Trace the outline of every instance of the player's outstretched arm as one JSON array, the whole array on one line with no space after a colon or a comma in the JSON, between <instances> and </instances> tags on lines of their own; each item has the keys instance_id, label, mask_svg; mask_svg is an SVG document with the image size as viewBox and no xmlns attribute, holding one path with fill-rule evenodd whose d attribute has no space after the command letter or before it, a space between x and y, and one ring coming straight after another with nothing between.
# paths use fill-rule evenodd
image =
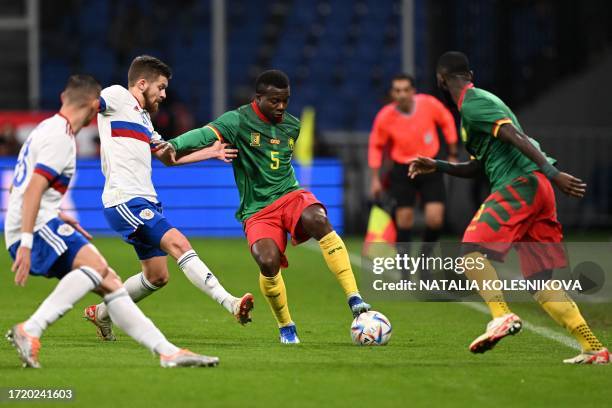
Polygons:
<instances>
[{"instance_id":1,"label":"player's outstretched arm","mask_svg":"<svg viewBox=\"0 0 612 408\"><path fill-rule=\"evenodd\" d=\"M209 125L204 127L191 130L172 139L169 142L173 149L179 153L186 150L192 150L199 149L210 146L216 141L221 140Z\"/></svg>"},{"instance_id":2,"label":"player's outstretched arm","mask_svg":"<svg viewBox=\"0 0 612 408\"><path fill-rule=\"evenodd\" d=\"M172 164L174 166L203 161L210 159L217 159L229 163L238 156L238 150L234 148L230 148L228 144L217 141L210 146L193 151L184 151L173 156L174 160Z\"/></svg>"},{"instance_id":3,"label":"player's outstretched arm","mask_svg":"<svg viewBox=\"0 0 612 408\"><path fill-rule=\"evenodd\" d=\"M479 161L475 160L471 160L466 162L456 163L452 163L445 161L432 159L425 157L419 157L411 162L409 167L408 176L413 179L419 175L432 173L436 171L442 172L454 176L464 178L472 178L477 176L481 171L481 166Z\"/></svg>"},{"instance_id":4,"label":"player's outstretched arm","mask_svg":"<svg viewBox=\"0 0 612 408\"><path fill-rule=\"evenodd\" d=\"M44 177L36 173L34 173L24 193L22 208L22 223L21 230L22 234L20 247L18 248L14 262L11 269L16 274L14 280L16 285L25 286L29 274L31 262L31 252L33 237L33 231L37 214L39 210L42 196L45 191L49 186L48 180Z\"/></svg>"},{"instance_id":5,"label":"player's outstretched arm","mask_svg":"<svg viewBox=\"0 0 612 408\"><path fill-rule=\"evenodd\" d=\"M569 174L560 171L547 161L546 157L530 142L528 136L516 129L513 124L508 123L501 126L498 133L498 139L512 144L516 147L526 156L539 166L543 174L548 178L564 193L572 197L582 198L586 191L586 184L581 180Z\"/></svg>"}]
</instances>

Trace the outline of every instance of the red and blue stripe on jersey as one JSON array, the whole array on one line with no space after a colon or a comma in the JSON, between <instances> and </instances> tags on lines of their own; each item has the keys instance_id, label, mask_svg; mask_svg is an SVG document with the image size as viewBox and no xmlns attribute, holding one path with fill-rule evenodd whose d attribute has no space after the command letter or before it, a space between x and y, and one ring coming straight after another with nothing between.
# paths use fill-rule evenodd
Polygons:
<instances>
[{"instance_id":1,"label":"red and blue stripe on jersey","mask_svg":"<svg viewBox=\"0 0 612 408\"><path fill-rule=\"evenodd\" d=\"M33 172L42 176L48 180L50 187L62 194L65 194L66 191L70 182L70 177L63 174L59 174L51 168L41 163L37 163Z\"/></svg>"},{"instance_id":2,"label":"red and blue stripe on jersey","mask_svg":"<svg viewBox=\"0 0 612 408\"><path fill-rule=\"evenodd\" d=\"M124 121L111 121L111 137L124 137L136 139L144 142L149 143L152 133L149 129L142 125L137 123Z\"/></svg>"}]
</instances>

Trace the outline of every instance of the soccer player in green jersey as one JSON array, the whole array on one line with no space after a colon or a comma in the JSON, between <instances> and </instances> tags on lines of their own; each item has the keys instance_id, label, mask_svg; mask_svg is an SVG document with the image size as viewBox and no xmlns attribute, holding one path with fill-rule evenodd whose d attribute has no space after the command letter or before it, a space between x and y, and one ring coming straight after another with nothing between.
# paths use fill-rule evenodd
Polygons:
<instances>
[{"instance_id":1,"label":"soccer player in green jersey","mask_svg":"<svg viewBox=\"0 0 612 408\"><path fill-rule=\"evenodd\" d=\"M291 233L292 243L296 245L312 237L318 241L324 258L329 268L335 275L347 297L349 306L354 316L369 310L370 306L362 300L358 290L345 244L330 224L323 204L311 193L299 186L291 162L294 147L300 131L300 121L286 111L290 95L289 79L283 72L276 70L264 71L257 79L255 85L256 97L251 103L225 113L204 127L190 131L170 141L171 145L177 153L206 147L219 140L234 146L239 150L238 158L232 161L235 179L240 195L240 204L236 216L243 224L252 255L260 269L260 289L265 296L279 325L281 343L299 343L295 324L290 316L281 268L288 268L288 263L284 253L287 245L287 233Z\"/></svg>"},{"instance_id":2,"label":"soccer player in green jersey","mask_svg":"<svg viewBox=\"0 0 612 408\"><path fill-rule=\"evenodd\" d=\"M581 180L554 167L555 160L544 153L537 142L525 134L515 115L496 95L473 86L473 76L467 57L459 52L447 52L439 58L437 68L437 85L451 97L461 115L463 142L473 159L468 162L456 164L420 157L411 164L409 171L411 177L438 171L461 177L473 177L483 169L490 181L492 191L467 228L463 237L465 257L478 258L485 261L485 269L466 270L467 278L480 282L498 279L495 269L482 254L501 261L514 243L521 242L517 247L524 278L530 280L549 281L552 277L552 270L566 266L566 257L562 245L562 230L557 218L555 197L551 182L567 195L580 198L585 194L586 186ZM610 362L610 354L592 332L576 305L564 291L545 289L531 293L546 312L573 335L583 348L580 354L563 362L574 364L606 364ZM515 334L523 327L520 318L510 310L500 290L481 290L480 294L487 303L493 318L484 334L475 339L469 347L473 353L482 353L494 347L496 343L507 335Z\"/></svg>"}]
</instances>

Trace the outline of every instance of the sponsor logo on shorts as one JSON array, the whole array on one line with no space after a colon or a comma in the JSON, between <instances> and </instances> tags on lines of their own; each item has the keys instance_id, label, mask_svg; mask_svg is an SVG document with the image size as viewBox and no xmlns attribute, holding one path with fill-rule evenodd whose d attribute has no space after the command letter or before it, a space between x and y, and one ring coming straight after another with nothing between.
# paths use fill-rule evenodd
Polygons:
<instances>
[{"instance_id":1,"label":"sponsor logo on shorts","mask_svg":"<svg viewBox=\"0 0 612 408\"><path fill-rule=\"evenodd\" d=\"M141 218L145 220L151 220L154 216L154 214L152 210L148 209L143 209L139 214L140 218Z\"/></svg>"},{"instance_id":2,"label":"sponsor logo on shorts","mask_svg":"<svg viewBox=\"0 0 612 408\"><path fill-rule=\"evenodd\" d=\"M67 236L65 237L72 235L75 231L73 227L67 224L63 224L58 227L57 232L60 236Z\"/></svg>"}]
</instances>

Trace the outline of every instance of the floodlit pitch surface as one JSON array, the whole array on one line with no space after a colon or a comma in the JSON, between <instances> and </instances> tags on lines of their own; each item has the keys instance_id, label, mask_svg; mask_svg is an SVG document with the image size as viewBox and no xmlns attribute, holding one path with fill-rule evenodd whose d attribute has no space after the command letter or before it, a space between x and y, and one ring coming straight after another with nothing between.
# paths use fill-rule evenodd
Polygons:
<instances>
[{"instance_id":1,"label":"floodlit pitch surface","mask_svg":"<svg viewBox=\"0 0 612 408\"><path fill-rule=\"evenodd\" d=\"M97 339L93 326L81 318L83 307L98 301L96 295L89 295L44 334L40 356L42 370L21 369L15 350L4 340L0 346L0 387L25 388L73 388L75 400L56 404L60 406L127 406L131 407L186 406L432 406L607 406L612 398L610 378L612 366L565 366L560 360L577 354L575 350L530 329L500 342L496 349L483 355L471 355L467 348L471 340L482 332L489 318L480 311L455 303L376 302L373 306L390 318L395 333L387 347L358 347L351 344L349 329L351 318L342 293L318 252L304 247L288 249L290 268L284 273L292 315L297 324L302 345L292 346L278 344L276 324L258 288L258 270L248 251L246 240L193 240L195 248L228 289L237 295L249 291L255 294L256 304L253 323L241 328L223 309L192 286L173 262L169 262L172 277L167 287L139 304L143 310L174 343L197 352L220 356L220 367L212 369L161 369L157 359L123 333L118 331L118 341L105 343ZM0 259L0 328L4 333L13 324L26 318L53 288L55 281L31 277L25 289L13 286L8 254L3 250ZM117 239L98 238L94 242L123 279L139 271L139 264L131 248ZM603 342L612 346L612 309L609 304L583 305L583 312ZM535 304L519 304L512 308L536 329L542 327L564 334ZM347 239L351 252L359 253L360 241Z\"/></svg>"}]
</instances>

